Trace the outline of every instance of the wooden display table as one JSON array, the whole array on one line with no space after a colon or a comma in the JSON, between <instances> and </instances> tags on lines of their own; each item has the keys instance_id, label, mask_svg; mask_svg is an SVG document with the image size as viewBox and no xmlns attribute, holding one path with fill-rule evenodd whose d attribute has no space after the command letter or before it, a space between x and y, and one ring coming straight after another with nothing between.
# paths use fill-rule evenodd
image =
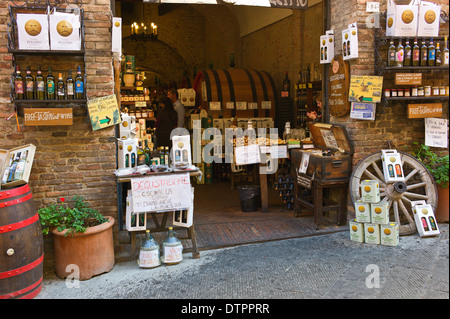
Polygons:
<instances>
[{"instance_id":1,"label":"wooden display table","mask_svg":"<svg viewBox=\"0 0 450 319\"><path fill-rule=\"evenodd\" d=\"M124 183L130 183L134 179L144 178L150 176L161 175L178 174L189 173L190 178L203 175L197 168L194 170L176 170L169 172L150 172L144 175L135 175L118 177L117 182L118 180L119 221L119 229L123 230L123 190L122 188ZM173 211L165 211L163 212L148 212L147 215L151 215L153 221L156 227L151 228L147 228L152 233L167 232L169 226L166 226L169 213ZM196 259L200 258L200 254L198 250L195 229L193 222L190 227L171 226L175 230L183 229L187 230L187 237L178 239L183 240L191 240L192 248L186 249L185 252L192 250L192 257ZM136 252L136 233L145 233L145 230L138 230L136 231L129 231L131 236L131 258L134 259ZM159 214L163 216L160 222L157 216Z\"/></svg>"}]
</instances>

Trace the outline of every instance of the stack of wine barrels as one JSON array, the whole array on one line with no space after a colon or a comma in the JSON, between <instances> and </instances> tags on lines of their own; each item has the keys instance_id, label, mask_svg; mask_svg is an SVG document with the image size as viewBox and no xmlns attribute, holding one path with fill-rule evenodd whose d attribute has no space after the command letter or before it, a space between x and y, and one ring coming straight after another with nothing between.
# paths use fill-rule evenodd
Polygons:
<instances>
[{"instance_id":1,"label":"stack of wine barrels","mask_svg":"<svg viewBox=\"0 0 450 319\"><path fill-rule=\"evenodd\" d=\"M43 238L38 214L33 201L29 184L22 186L5 190L0 190L0 299L20 298L27 299L35 297L41 291L43 275L43 257L44 259Z\"/></svg>"},{"instance_id":2,"label":"stack of wine barrels","mask_svg":"<svg viewBox=\"0 0 450 319\"><path fill-rule=\"evenodd\" d=\"M275 119L277 102L277 94L275 85L273 80L269 73L262 71L243 69L213 69L207 70L199 71L194 82L193 86L196 91L197 103L207 110L209 114L216 118L221 117L225 118L232 117L246 118L263 117L270 117ZM236 110L236 102L258 103L257 109ZM210 110L210 102L221 102L221 111L216 111ZM270 101L271 105L271 109L266 109L262 108L262 101ZM226 102L235 102L235 109L227 108Z\"/></svg>"}]
</instances>

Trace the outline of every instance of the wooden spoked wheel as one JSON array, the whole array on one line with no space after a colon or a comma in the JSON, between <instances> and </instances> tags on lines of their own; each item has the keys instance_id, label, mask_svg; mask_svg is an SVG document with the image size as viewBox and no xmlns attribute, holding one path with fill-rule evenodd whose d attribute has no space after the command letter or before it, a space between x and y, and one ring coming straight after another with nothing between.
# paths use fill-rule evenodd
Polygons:
<instances>
[{"instance_id":1,"label":"wooden spoked wheel","mask_svg":"<svg viewBox=\"0 0 450 319\"><path fill-rule=\"evenodd\" d=\"M412 156L406 153L400 152L402 159L402 165L405 178L403 182L394 182L386 183L384 177L381 156L381 151L370 154L362 159L355 167L350 178L349 186L352 202L354 203L361 198L360 191L360 181L368 179L371 180L378 180L380 187L380 194L381 200L388 196L389 204L390 220L398 223L400 235L410 235L416 233L416 228L411 205L411 201L423 200L432 205L434 211L437 205L437 189L433 178L425 166Z\"/></svg>"}]
</instances>

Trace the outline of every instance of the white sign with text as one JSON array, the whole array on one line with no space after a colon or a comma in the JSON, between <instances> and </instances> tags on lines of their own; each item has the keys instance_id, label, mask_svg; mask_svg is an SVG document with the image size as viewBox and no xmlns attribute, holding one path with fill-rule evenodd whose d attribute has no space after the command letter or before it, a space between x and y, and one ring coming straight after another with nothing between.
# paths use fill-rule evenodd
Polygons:
<instances>
[{"instance_id":1,"label":"white sign with text","mask_svg":"<svg viewBox=\"0 0 450 319\"><path fill-rule=\"evenodd\" d=\"M425 118L425 145L433 147L437 147L446 148L448 147L448 119L429 118Z\"/></svg>"}]
</instances>

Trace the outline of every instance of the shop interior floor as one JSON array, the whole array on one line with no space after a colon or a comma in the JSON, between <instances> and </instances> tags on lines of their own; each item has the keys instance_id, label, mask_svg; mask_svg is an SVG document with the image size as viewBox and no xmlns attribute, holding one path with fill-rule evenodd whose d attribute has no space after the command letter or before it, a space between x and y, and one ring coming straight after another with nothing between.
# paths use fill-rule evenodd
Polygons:
<instances>
[{"instance_id":1,"label":"shop interior floor","mask_svg":"<svg viewBox=\"0 0 450 319\"><path fill-rule=\"evenodd\" d=\"M276 190L270 187L268 192L269 208L268 212L262 212L260 207L256 212L241 212L238 187L232 190L227 182L220 183L195 185L194 198L194 221L198 250L205 250L236 245L284 239L311 236L328 233L347 230L349 225L336 226L336 214L331 212L323 219L323 223L317 230L312 214L308 216L294 217L294 212L285 208L281 198ZM190 240L184 243L187 248L191 247Z\"/></svg>"}]
</instances>

